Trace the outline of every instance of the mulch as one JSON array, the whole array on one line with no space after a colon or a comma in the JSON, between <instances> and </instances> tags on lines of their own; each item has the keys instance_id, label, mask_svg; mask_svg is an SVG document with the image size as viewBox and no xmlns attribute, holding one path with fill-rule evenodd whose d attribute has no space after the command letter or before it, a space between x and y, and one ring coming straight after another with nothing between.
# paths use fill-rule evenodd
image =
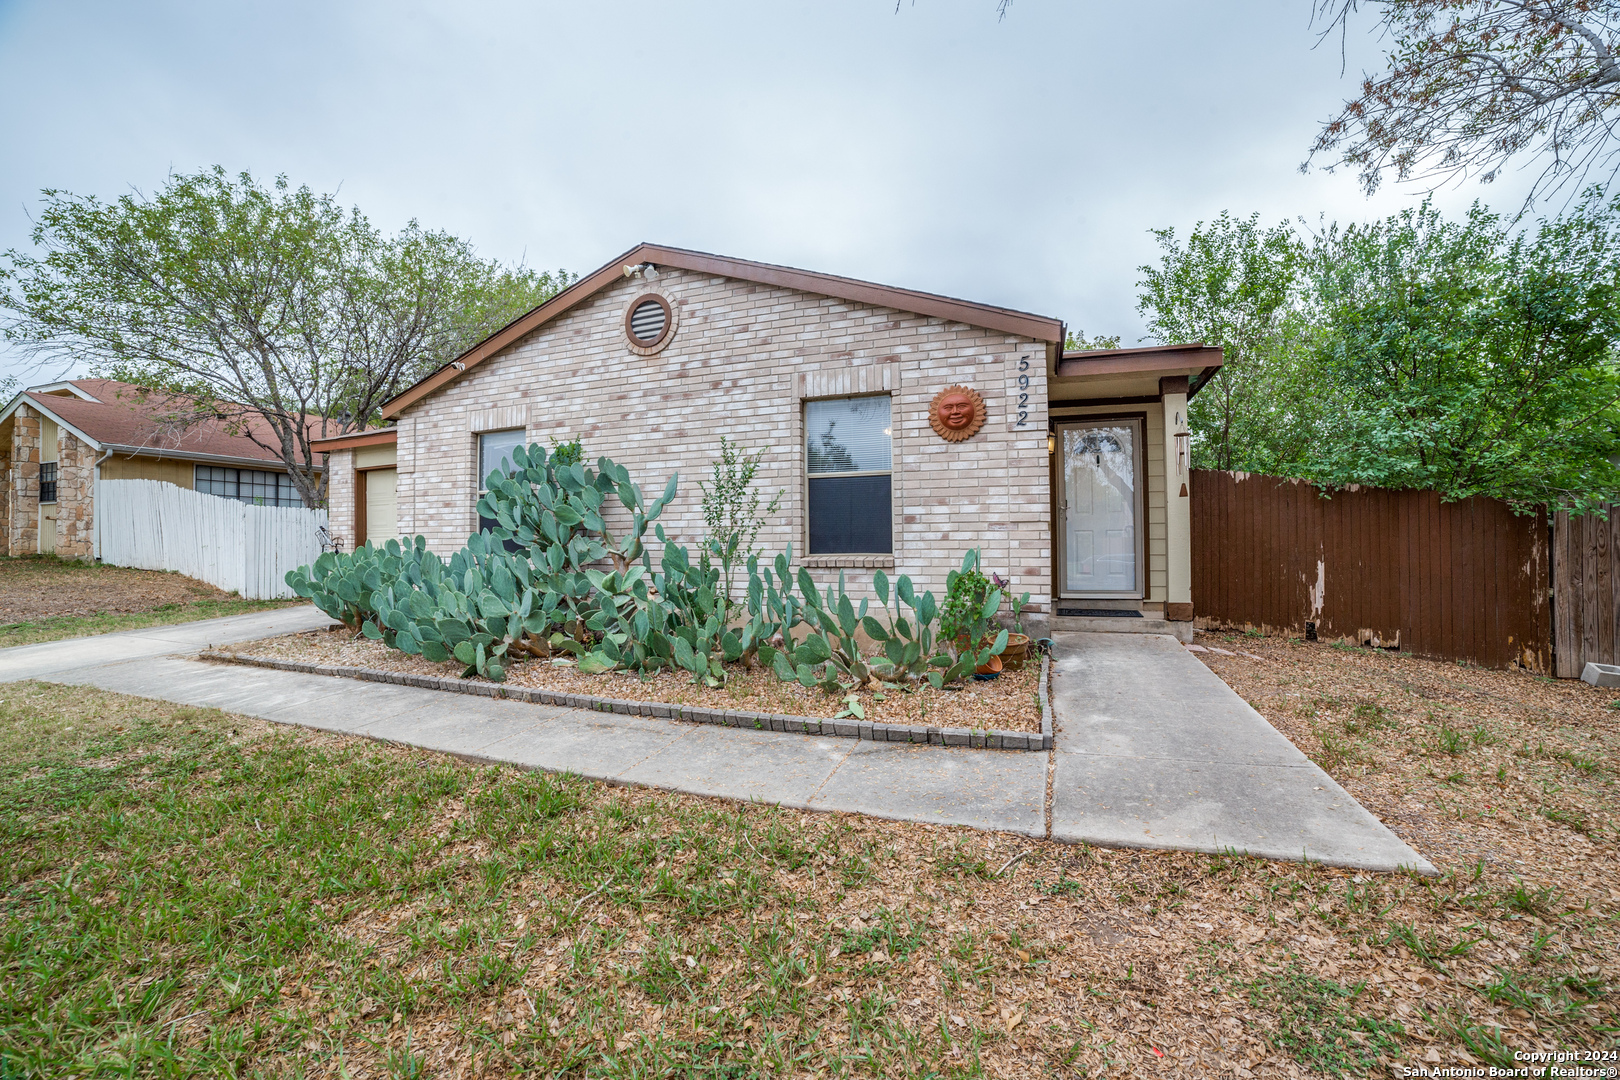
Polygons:
<instances>
[{"instance_id":1,"label":"mulch","mask_svg":"<svg viewBox=\"0 0 1620 1080\"><path fill-rule=\"evenodd\" d=\"M847 708L844 692L831 694L782 681L768 671L730 666L725 686L716 688L694 682L689 674L664 671L647 677L627 672L584 674L570 663L530 659L516 663L507 671L507 685L627 700L649 701L730 710L831 718ZM940 691L927 684L855 695L869 722L1039 732L1040 710L1037 696L1040 662L1033 656L1022 672L1005 672L990 681L973 680ZM340 628L295 634L242 645L235 650L245 655L418 674L459 677L465 666L457 662L439 663L400 652Z\"/></svg>"},{"instance_id":2,"label":"mulch","mask_svg":"<svg viewBox=\"0 0 1620 1080\"><path fill-rule=\"evenodd\" d=\"M231 595L209 584L173 573L90 564L47 558L0 558L0 624L27 622L54 617L141 613L172 604L186 605L201 600L225 600Z\"/></svg>"}]
</instances>

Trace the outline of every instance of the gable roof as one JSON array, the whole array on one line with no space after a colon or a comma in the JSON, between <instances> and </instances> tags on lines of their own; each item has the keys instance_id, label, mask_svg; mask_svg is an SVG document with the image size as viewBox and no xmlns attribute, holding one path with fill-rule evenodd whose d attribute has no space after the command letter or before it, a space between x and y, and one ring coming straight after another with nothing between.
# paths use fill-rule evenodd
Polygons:
<instances>
[{"instance_id":1,"label":"gable roof","mask_svg":"<svg viewBox=\"0 0 1620 1080\"><path fill-rule=\"evenodd\" d=\"M163 419L173 408L173 397L120 381L104 379L78 379L22 391L0 413L0 421L8 419L23 402L65 427L96 450L210 461L217 460L285 467L279 455L255 442L250 433L273 446L277 441L272 429L262 418L248 417L235 424L213 419L179 428Z\"/></svg>"},{"instance_id":2,"label":"gable roof","mask_svg":"<svg viewBox=\"0 0 1620 1080\"><path fill-rule=\"evenodd\" d=\"M382 416L391 418L463 375L468 370L624 277L626 269L646 263L764 284L955 321L1061 345L1065 338L1063 322L1058 319L901 288L771 264L643 243L618 257L499 330L383 405Z\"/></svg>"}]
</instances>

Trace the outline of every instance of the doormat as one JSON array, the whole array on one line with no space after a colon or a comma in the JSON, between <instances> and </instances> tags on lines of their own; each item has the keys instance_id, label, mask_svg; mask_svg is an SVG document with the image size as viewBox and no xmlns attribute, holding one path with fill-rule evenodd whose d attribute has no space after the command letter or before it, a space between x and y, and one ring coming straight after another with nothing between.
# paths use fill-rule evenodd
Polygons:
<instances>
[{"instance_id":1,"label":"doormat","mask_svg":"<svg viewBox=\"0 0 1620 1080\"><path fill-rule=\"evenodd\" d=\"M1136 610L1117 609L1064 608L1059 606L1056 613L1061 617L1106 617L1129 618L1142 618L1141 612Z\"/></svg>"}]
</instances>

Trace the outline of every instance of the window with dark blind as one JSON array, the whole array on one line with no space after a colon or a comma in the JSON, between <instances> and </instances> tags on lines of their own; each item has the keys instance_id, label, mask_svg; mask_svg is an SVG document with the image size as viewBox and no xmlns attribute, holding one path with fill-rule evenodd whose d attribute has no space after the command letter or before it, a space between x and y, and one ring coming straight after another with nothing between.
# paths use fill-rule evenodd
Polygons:
<instances>
[{"instance_id":1,"label":"window with dark blind","mask_svg":"<svg viewBox=\"0 0 1620 1080\"><path fill-rule=\"evenodd\" d=\"M303 502L287 473L197 465L194 474L194 487L198 492L258 505L290 507L303 507Z\"/></svg>"},{"instance_id":2,"label":"window with dark blind","mask_svg":"<svg viewBox=\"0 0 1620 1080\"><path fill-rule=\"evenodd\" d=\"M57 499L57 484L58 462L45 462L40 464L40 489L39 502L44 503L55 503Z\"/></svg>"},{"instance_id":3,"label":"window with dark blind","mask_svg":"<svg viewBox=\"0 0 1620 1080\"><path fill-rule=\"evenodd\" d=\"M808 488L809 554L892 554L891 443L891 401L887 395L812 401L805 403L806 455Z\"/></svg>"}]
</instances>

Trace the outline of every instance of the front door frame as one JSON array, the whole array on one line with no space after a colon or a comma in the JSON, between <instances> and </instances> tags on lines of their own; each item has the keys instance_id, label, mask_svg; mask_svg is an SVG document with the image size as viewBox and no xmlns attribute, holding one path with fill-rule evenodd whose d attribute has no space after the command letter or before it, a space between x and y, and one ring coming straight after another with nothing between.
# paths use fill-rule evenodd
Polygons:
<instances>
[{"instance_id":1,"label":"front door frame","mask_svg":"<svg viewBox=\"0 0 1620 1080\"><path fill-rule=\"evenodd\" d=\"M1146 498L1148 481L1146 454L1147 416L1144 411L1108 414L1092 414L1054 419L1055 463L1054 537L1056 577L1056 594L1060 599L1143 600L1147 594L1146 534L1148 530ZM1135 431L1133 456L1136 482L1134 486L1134 533L1136 568L1136 588L1132 590L1105 592L1071 592L1066 589L1067 579L1066 541L1067 537L1066 502L1066 470L1062 455L1065 429L1117 425L1130 423Z\"/></svg>"}]
</instances>

